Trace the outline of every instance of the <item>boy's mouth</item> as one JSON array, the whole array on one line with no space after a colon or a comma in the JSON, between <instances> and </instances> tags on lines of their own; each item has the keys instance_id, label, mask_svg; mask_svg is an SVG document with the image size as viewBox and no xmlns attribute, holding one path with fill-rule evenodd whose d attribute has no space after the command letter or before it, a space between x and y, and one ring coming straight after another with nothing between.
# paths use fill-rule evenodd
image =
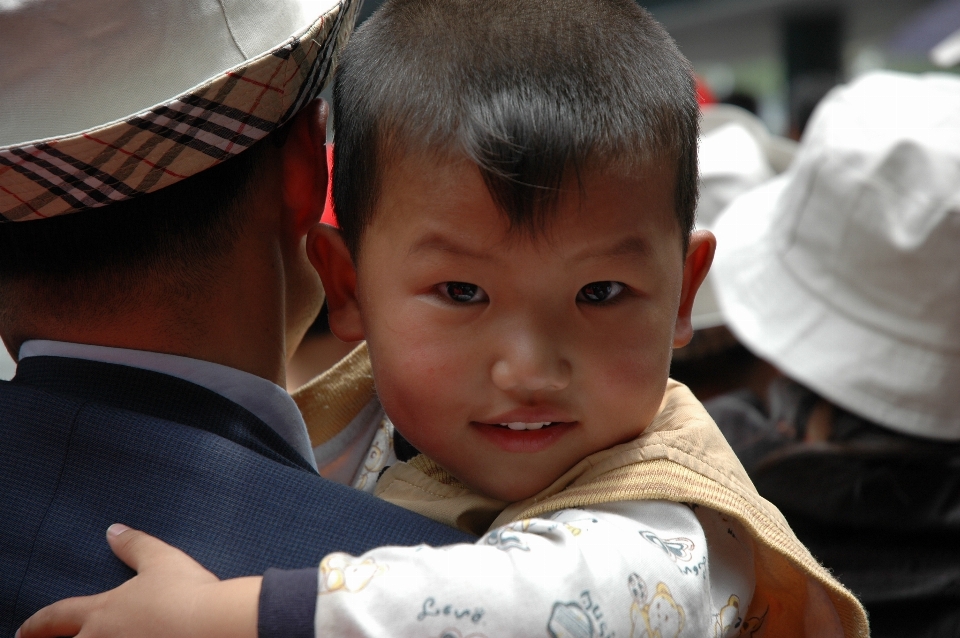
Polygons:
<instances>
[{"instance_id":1,"label":"boy's mouth","mask_svg":"<svg viewBox=\"0 0 960 638\"><path fill-rule=\"evenodd\" d=\"M558 420L554 421L509 421L497 419L493 422L476 422L472 423L480 435L504 451L512 453L534 453L541 452L549 448L571 431L578 425L577 421Z\"/></svg>"},{"instance_id":2,"label":"boy's mouth","mask_svg":"<svg viewBox=\"0 0 960 638\"><path fill-rule=\"evenodd\" d=\"M508 428L511 430L519 431L524 430L536 430L553 425L557 422L533 422L529 423L523 422L500 423L499 426Z\"/></svg>"},{"instance_id":3,"label":"boy's mouth","mask_svg":"<svg viewBox=\"0 0 960 638\"><path fill-rule=\"evenodd\" d=\"M554 406L540 405L538 406L524 406L505 411L478 422L487 425L518 431L537 430L574 421L574 415L563 409Z\"/></svg>"}]
</instances>

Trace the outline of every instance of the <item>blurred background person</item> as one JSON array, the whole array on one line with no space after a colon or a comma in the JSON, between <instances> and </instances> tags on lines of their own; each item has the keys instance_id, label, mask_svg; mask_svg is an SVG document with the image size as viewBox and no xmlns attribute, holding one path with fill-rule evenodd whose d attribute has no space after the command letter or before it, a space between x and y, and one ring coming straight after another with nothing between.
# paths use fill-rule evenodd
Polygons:
<instances>
[{"instance_id":1,"label":"blurred background person","mask_svg":"<svg viewBox=\"0 0 960 638\"><path fill-rule=\"evenodd\" d=\"M711 229L721 211L737 196L765 182L786 170L793 158L797 142L782 137L771 135L762 121L750 112L736 106L725 104L703 105L699 157L700 179L700 197L697 210L697 228ZM740 344L727 328L713 289L712 277L709 273L695 300L692 317L695 332L691 343L683 348L675 350L671 367L671 376L687 385L701 401L740 388L749 388L759 394L777 371Z\"/></svg>"},{"instance_id":2,"label":"blurred background person","mask_svg":"<svg viewBox=\"0 0 960 638\"><path fill-rule=\"evenodd\" d=\"M871 74L832 92L816 110L792 166L783 175L735 199L713 227L719 243L711 279L727 325L742 344L782 373L751 401L742 393L720 397L706 404L763 495L781 509L801 541L863 600L875 636L960 636L960 276L960 78L943 74L911 75L883 72Z\"/></svg>"}]
</instances>

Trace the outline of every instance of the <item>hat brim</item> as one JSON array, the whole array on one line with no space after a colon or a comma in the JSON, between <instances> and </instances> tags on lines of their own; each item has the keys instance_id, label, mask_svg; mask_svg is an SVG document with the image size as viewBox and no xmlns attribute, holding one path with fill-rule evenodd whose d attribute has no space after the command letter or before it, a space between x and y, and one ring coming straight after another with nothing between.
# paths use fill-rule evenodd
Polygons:
<instances>
[{"instance_id":1,"label":"hat brim","mask_svg":"<svg viewBox=\"0 0 960 638\"><path fill-rule=\"evenodd\" d=\"M784 261L778 250L774 226L778 202L792 179L789 172L737 198L721 215L714 229L718 239L713 282L727 325L742 343L795 380L803 383L840 407L887 427L912 435L947 440L960 440L960 415L955 398L955 389L960 383L960 355L901 339L866 325L843 313L843 299L824 299L813 292Z\"/></svg>"},{"instance_id":2,"label":"hat brim","mask_svg":"<svg viewBox=\"0 0 960 638\"><path fill-rule=\"evenodd\" d=\"M306 103L318 96L330 77L337 54L351 32L358 2L347 0L336 5L303 30L275 48L249 60L173 98L118 121L62 137L30 142L0 149L0 221L28 221L99 207L153 192L205 170L246 150L297 113Z\"/></svg>"}]
</instances>

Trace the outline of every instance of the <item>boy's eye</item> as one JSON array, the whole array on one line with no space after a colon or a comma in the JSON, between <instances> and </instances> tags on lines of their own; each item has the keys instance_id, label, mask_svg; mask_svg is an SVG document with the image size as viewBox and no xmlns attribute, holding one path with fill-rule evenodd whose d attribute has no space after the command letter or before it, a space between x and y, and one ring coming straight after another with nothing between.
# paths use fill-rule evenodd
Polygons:
<instances>
[{"instance_id":1,"label":"boy's eye","mask_svg":"<svg viewBox=\"0 0 960 638\"><path fill-rule=\"evenodd\" d=\"M599 303L609 301L621 293L625 289L622 283L611 281L592 282L581 288L577 296L577 300L592 303Z\"/></svg>"},{"instance_id":2,"label":"boy's eye","mask_svg":"<svg viewBox=\"0 0 960 638\"><path fill-rule=\"evenodd\" d=\"M461 282L448 282L440 285L441 291L453 301L461 303L477 303L487 300L487 295L479 286L472 284Z\"/></svg>"}]
</instances>

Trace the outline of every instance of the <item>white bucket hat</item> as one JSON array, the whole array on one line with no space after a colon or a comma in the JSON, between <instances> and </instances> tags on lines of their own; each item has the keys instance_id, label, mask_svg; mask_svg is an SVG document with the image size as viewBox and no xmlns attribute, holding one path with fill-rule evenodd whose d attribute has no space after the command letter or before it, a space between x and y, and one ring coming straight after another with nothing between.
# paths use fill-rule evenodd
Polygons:
<instances>
[{"instance_id":1,"label":"white bucket hat","mask_svg":"<svg viewBox=\"0 0 960 638\"><path fill-rule=\"evenodd\" d=\"M960 64L960 29L958 29L932 48L929 54L931 61L939 67L948 68Z\"/></svg>"},{"instance_id":2,"label":"white bucket hat","mask_svg":"<svg viewBox=\"0 0 960 638\"><path fill-rule=\"evenodd\" d=\"M785 170L792 160L797 144L791 140L771 135L762 121L751 113L737 106L718 104L704 107L701 126L701 136L698 155L700 178L700 194L697 211L697 229L710 229L721 211L737 196L764 182ZM695 297L691 320L695 330L717 327L725 323L713 290L712 277L709 273Z\"/></svg>"},{"instance_id":3,"label":"white bucket hat","mask_svg":"<svg viewBox=\"0 0 960 638\"><path fill-rule=\"evenodd\" d=\"M303 105L318 95L329 76L338 51L350 33L359 0L0 0L0 221L26 221L97 207L155 191L206 169L245 150L295 114Z\"/></svg>"},{"instance_id":4,"label":"white bucket hat","mask_svg":"<svg viewBox=\"0 0 960 638\"><path fill-rule=\"evenodd\" d=\"M844 409L903 433L948 440L960 440L960 111L960 78L944 75L914 76L880 71L831 92L814 113L793 165L785 174L733 201L713 227L718 239L714 281L728 326L748 348Z\"/></svg>"}]
</instances>

